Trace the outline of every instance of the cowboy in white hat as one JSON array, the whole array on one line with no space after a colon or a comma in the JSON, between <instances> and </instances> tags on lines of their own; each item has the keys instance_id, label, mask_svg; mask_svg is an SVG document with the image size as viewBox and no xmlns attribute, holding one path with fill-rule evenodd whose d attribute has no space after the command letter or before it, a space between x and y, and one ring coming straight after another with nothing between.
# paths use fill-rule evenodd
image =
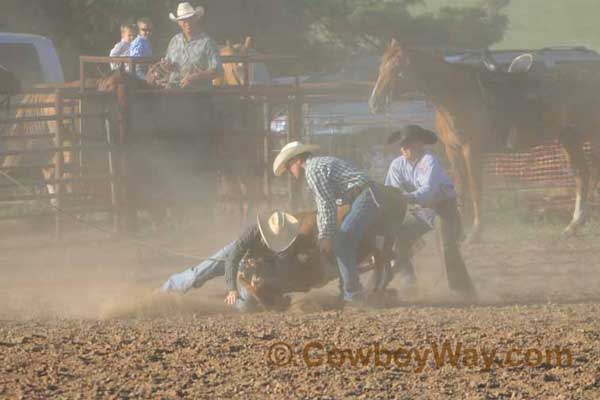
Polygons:
<instances>
[{"instance_id":1,"label":"cowboy in white hat","mask_svg":"<svg viewBox=\"0 0 600 400\"><path fill-rule=\"evenodd\" d=\"M169 44L166 54L165 60L170 71L169 82L169 87L194 88L212 88L212 81L223 73L223 68L217 44L203 31L202 22L206 12L202 6L193 7L189 2L183 2L178 5L176 12L169 14L169 18L178 24L182 32L173 37Z\"/></svg>"},{"instance_id":2,"label":"cowboy in white hat","mask_svg":"<svg viewBox=\"0 0 600 400\"><path fill-rule=\"evenodd\" d=\"M312 156L319 147L295 141L287 144L276 157L273 167L274 175L279 176L288 171L298 180L304 173L308 186L314 194L317 207L317 219L319 246L322 253L326 256L335 255L343 285L343 296L345 301L351 303L363 303L364 297L357 270L359 244L379 214L379 208L370 188L370 180L365 174L347 162L337 158ZM337 227L337 203L338 198L351 205L351 209L344 219L339 229Z\"/></svg>"},{"instance_id":3,"label":"cowboy in white hat","mask_svg":"<svg viewBox=\"0 0 600 400\"><path fill-rule=\"evenodd\" d=\"M299 232L299 222L293 215L280 211L266 214L260 214L257 218L257 223L246 229L238 239L227 259L225 265L225 278L229 291L225 300L226 304L235 306L239 309L246 311L252 306L252 298L240 288L237 287L237 275L240 263L244 257L258 259L264 259L268 265L280 265L285 263L277 263L275 259L276 254L284 252L295 242Z\"/></svg>"},{"instance_id":4,"label":"cowboy in white hat","mask_svg":"<svg viewBox=\"0 0 600 400\"><path fill-rule=\"evenodd\" d=\"M266 261L265 265L272 266L277 269L286 269L297 267L297 260L290 248L298 242L299 236L307 236L300 232L300 222L293 216L281 211L276 211L272 213L262 213L257 218L257 222L246 229L236 241L230 243L222 249L198 265L180 273L172 275L162 286L159 291L184 293L193 288L199 288L206 282L215 277L225 275L228 292L224 303L234 306L240 311L252 311L258 307L255 299L241 287L237 287L237 274L243 258L257 259L261 258ZM272 271L276 273L285 271ZM302 247L302 243L297 245Z\"/></svg>"},{"instance_id":5,"label":"cowboy in white hat","mask_svg":"<svg viewBox=\"0 0 600 400\"><path fill-rule=\"evenodd\" d=\"M437 140L436 133L416 125L409 125L391 134L387 144L397 144L401 155L391 163L385 181L385 185L403 189L407 203L417 205L408 211L403 221L398 221L399 229L396 238L396 254L393 272L398 272L404 285L411 286L416 282L414 268L410 259L410 247L422 236L433 228L436 217L440 217L443 248L443 259L446 269L450 288L468 295L474 294L474 288L459 250L459 239L461 235L460 221L456 204L456 195L454 187L442 165L435 155L427 151L425 146L435 144Z\"/></svg>"}]
</instances>

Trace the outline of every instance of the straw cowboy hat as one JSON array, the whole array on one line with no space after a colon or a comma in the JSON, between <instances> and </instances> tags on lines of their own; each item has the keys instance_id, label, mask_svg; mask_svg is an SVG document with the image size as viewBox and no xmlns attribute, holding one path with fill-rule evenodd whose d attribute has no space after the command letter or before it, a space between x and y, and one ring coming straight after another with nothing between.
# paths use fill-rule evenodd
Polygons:
<instances>
[{"instance_id":1,"label":"straw cowboy hat","mask_svg":"<svg viewBox=\"0 0 600 400\"><path fill-rule=\"evenodd\" d=\"M408 125L398 131L392 133L389 137L387 143L390 144L397 143L401 146L407 143L417 141L427 145L431 145L436 143L438 139L435 133L429 130L425 129L418 125Z\"/></svg>"},{"instance_id":2,"label":"straw cowboy hat","mask_svg":"<svg viewBox=\"0 0 600 400\"><path fill-rule=\"evenodd\" d=\"M282 149L275 159L273 165L273 170L275 175L278 176L282 175L286 169L286 164L293 158L299 155L307 152L311 153L319 149L319 146L317 145L302 144L301 142L295 141L287 144Z\"/></svg>"},{"instance_id":3,"label":"straw cowboy hat","mask_svg":"<svg viewBox=\"0 0 600 400\"><path fill-rule=\"evenodd\" d=\"M195 8L188 2L179 3L175 16L173 13L169 13L169 18L173 21L178 21L190 18L196 16L201 17L205 15L205 9L201 6Z\"/></svg>"},{"instance_id":4,"label":"straw cowboy hat","mask_svg":"<svg viewBox=\"0 0 600 400\"><path fill-rule=\"evenodd\" d=\"M273 251L278 253L286 250L295 240L298 235L300 225L298 219L291 215L281 211L276 211L270 214L268 213L261 213L257 218L257 223L263 240L268 247Z\"/></svg>"}]
</instances>

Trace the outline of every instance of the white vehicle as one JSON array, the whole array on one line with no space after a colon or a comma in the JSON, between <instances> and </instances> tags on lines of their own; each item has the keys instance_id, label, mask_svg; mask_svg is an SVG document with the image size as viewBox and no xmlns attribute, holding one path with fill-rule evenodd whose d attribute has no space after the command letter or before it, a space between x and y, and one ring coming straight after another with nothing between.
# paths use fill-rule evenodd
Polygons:
<instances>
[{"instance_id":1,"label":"white vehicle","mask_svg":"<svg viewBox=\"0 0 600 400\"><path fill-rule=\"evenodd\" d=\"M0 64L17 75L21 82L21 86L25 90L37 84L46 83L63 83L64 79L63 70L54 46L51 40L45 37L37 35L18 33L8 33L0 32Z\"/></svg>"}]
</instances>

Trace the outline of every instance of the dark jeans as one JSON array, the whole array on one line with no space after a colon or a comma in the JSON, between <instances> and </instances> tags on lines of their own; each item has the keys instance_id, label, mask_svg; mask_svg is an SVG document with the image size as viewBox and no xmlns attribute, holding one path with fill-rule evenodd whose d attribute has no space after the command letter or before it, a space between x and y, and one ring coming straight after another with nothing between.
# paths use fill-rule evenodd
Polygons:
<instances>
[{"instance_id":1,"label":"dark jeans","mask_svg":"<svg viewBox=\"0 0 600 400\"><path fill-rule=\"evenodd\" d=\"M446 269L448 282L450 289L470 294L474 294L475 290L460 251L460 240L462 236L462 228L458 211L456 200L448 200L435 208L439 216L439 233L441 237L443 260L444 265Z\"/></svg>"},{"instance_id":2,"label":"dark jeans","mask_svg":"<svg viewBox=\"0 0 600 400\"><path fill-rule=\"evenodd\" d=\"M438 215L437 232L440 237L443 265L446 270L448 282L450 289L473 295L475 290L460 251L460 240L462 236L462 228L455 200L448 200L435 208ZM385 241L383 249L384 255L388 260L394 259L394 268L386 266L387 270L375 277L375 284L377 288L384 288L391 280L394 274L399 273L410 276L415 274L412 258L411 249L416 241L432 229L429 225L408 211L401 225L394 221L387 221L383 224L386 226ZM395 251L392 253L392 245Z\"/></svg>"}]
</instances>

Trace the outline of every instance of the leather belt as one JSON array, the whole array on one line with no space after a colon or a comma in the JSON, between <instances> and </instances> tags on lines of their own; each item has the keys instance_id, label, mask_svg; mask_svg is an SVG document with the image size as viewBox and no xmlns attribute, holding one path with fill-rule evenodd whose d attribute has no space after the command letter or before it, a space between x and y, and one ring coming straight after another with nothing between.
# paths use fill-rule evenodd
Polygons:
<instances>
[{"instance_id":1,"label":"leather belt","mask_svg":"<svg viewBox=\"0 0 600 400\"><path fill-rule=\"evenodd\" d=\"M345 200L351 205L356 199L365 189L369 188L369 184L361 184L363 185L358 185L354 186L347 191L344 197L344 201Z\"/></svg>"}]
</instances>

